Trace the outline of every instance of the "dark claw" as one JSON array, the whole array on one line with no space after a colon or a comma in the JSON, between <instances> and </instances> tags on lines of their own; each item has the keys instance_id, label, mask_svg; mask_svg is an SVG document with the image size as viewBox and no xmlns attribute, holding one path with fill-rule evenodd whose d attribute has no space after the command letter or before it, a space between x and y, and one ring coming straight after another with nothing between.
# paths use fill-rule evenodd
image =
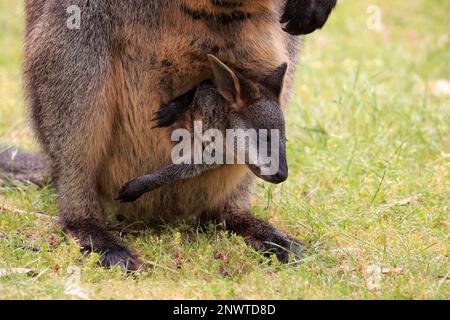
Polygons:
<instances>
[{"instance_id":1,"label":"dark claw","mask_svg":"<svg viewBox=\"0 0 450 320\"><path fill-rule=\"evenodd\" d=\"M280 22L285 25L283 29L287 32L293 35L304 35L309 34L324 26L331 12L336 5L337 0L288 0L283 14L281 18Z\"/></svg>"},{"instance_id":2,"label":"dark claw","mask_svg":"<svg viewBox=\"0 0 450 320\"><path fill-rule=\"evenodd\" d=\"M64 219L64 215L61 219L62 226L64 230L79 240L81 252L88 253L95 252L100 255L100 265L106 267L120 266L124 270L131 271L135 271L141 268L139 261L123 243L111 233L107 231L105 227L94 224L89 220L77 220L73 221Z\"/></svg>"},{"instance_id":3,"label":"dark claw","mask_svg":"<svg viewBox=\"0 0 450 320\"><path fill-rule=\"evenodd\" d=\"M123 203L128 203L133 202L137 200L141 197L142 197L143 193L141 190L137 190L137 189L133 187L132 181L124 185L119 192L118 197L115 199Z\"/></svg>"},{"instance_id":4,"label":"dark claw","mask_svg":"<svg viewBox=\"0 0 450 320\"><path fill-rule=\"evenodd\" d=\"M291 261L295 262L301 260L302 251L307 247L299 242L299 241L291 239L279 239L271 241L265 244L266 252L268 254L275 254L277 258L281 263L286 264Z\"/></svg>"},{"instance_id":5,"label":"dark claw","mask_svg":"<svg viewBox=\"0 0 450 320\"><path fill-rule=\"evenodd\" d=\"M179 118L178 106L177 105L173 103L169 103L169 104L163 106L155 113L155 117L151 120L156 123L154 127L155 128L163 128L168 127L174 124Z\"/></svg>"},{"instance_id":6,"label":"dark claw","mask_svg":"<svg viewBox=\"0 0 450 320\"><path fill-rule=\"evenodd\" d=\"M155 114L155 118L151 121L156 121L154 128L163 128L168 127L174 124L177 120L181 119L184 114L187 110L194 99L196 91L196 87L188 92L175 99L167 104L161 106L161 107Z\"/></svg>"},{"instance_id":7,"label":"dark claw","mask_svg":"<svg viewBox=\"0 0 450 320\"><path fill-rule=\"evenodd\" d=\"M274 254L281 263L286 264L292 261L295 262L300 261L302 253L307 246L298 240L294 239L282 232L274 229L274 232L268 235L267 240L263 241L254 239L247 239L250 245L251 245L256 249L261 252L267 257L269 257Z\"/></svg>"},{"instance_id":8,"label":"dark claw","mask_svg":"<svg viewBox=\"0 0 450 320\"><path fill-rule=\"evenodd\" d=\"M142 264L138 262L138 259L126 248L121 246L114 249L109 250L102 254L100 260L100 264L105 267L111 267L118 266L124 271L137 271L143 268Z\"/></svg>"}]
</instances>

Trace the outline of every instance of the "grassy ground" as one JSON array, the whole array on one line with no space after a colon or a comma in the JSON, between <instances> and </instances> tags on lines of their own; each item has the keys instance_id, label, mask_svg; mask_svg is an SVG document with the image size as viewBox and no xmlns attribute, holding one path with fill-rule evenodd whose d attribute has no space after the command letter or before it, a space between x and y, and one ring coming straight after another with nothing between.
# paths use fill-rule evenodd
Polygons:
<instances>
[{"instance_id":1,"label":"grassy ground","mask_svg":"<svg viewBox=\"0 0 450 320\"><path fill-rule=\"evenodd\" d=\"M107 270L97 267L97 256L83 256L73 241L64 237L57 225L47 215L58 215L52 188L39 190L32 186L9 186L0 189L0 203L4 208L0 212L0 270L11 272L0 276L0 299L13 298L158 298L243 298L308 299L339 298L449 299L449 187L450 133L449 104L450 51L448 14L450 3L444 0L361 0L343 1L324 30L307 38L293 101L288 114L289 158L291 173L289 181L278 188L261 183L254 197L254 213L298 237L310 241L314 247L300 266L271 264L249 249L242 240L219 231L199 233L196 227L166 227L162 232L146 231L137 236L126 236L127 243L153 266L146 273L126 275L115 269ZM22 36L23 30L22 1L0 0L0 141L32 149L36 148L25 118L21 79ZM373 29L367 10L371 3L381 8L382 27ZM11 274L12 268L27 268L33 270L26 274Z\"/></svg>"}]
</instances>

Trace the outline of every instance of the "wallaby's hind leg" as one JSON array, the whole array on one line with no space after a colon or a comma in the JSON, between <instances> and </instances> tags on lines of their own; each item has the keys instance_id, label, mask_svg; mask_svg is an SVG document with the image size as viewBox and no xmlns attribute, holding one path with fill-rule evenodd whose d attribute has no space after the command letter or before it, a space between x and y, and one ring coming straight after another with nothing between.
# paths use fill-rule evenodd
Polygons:
<instances>
[{"instance_id":1,"label":"wallaby's hind leg","mask_svg":"<svg viewBox=\"0 0 450 320\"><path fill-rule=\"evenodd\" d=\"M85 130L72 132L73 136L72 143L66 145L64 149L60 149L53 165L54 174L58 197L62 227L71 235L78 240L82 250L86 252L94 251L101 255L101 265L108 267L117 265L126 270L136 270L140 267L138 261L122 241L107 230L104 211L99 200L97 181L98 173L101 169L102 157L98 150L99 146L96 142L106 143L108 138L104 136L94 126L84 127Z\"/></svg>"},{"instance_id":2,"label":"wallaby's hind leg","mask_svg":"<svg viewBox=\"0 0 450 320\"><path fill-rule=\"evenodd\" d=\"M83 25L90 26L75 31L70 28L65 28L67 17L66 11L61 9L60 1L46 1L45 8L40 19L45 22L45 26L37 24L34 31L27 35L24 71L28 99L30 103L31 115L37 136L43 147L52 160L52 172L57 191L62 226L78 240L82 249L88 251L94 251L101 254L101 263L106 266L119 265L125 269L137 269L138 265L137 260L120 240L107 231L103 209L99 200L99 184L98 179L113 136L112 128L118 101L117 92L121 92L120 84L114 76L110 51L113 32L110 3L106 1L85 1L77 0L72 4L77 4L83 13Z\"/></svg>"},{"instance_id":3,"label":"wallaby's hind leg","mask_svg":"<svg viewBox=\"0 0 450 320\"><path fill-rule=\"evenodd\" d=\"M123 270L128 270L132 271L140 269L140 264L138 260L126 246L117 238L104 228L104 223L94 223L88 220L83 221L79 220L73 221L63 218L62 224L65 229L77 239L79 240L81 248L84 252L98 252L101 256L100 261L101 265L107 267L118 266Z\"/></svg>"},{"instance_id":4,"label":"wallaby's hind leg","mask_svg":"<svg viewBox=\"0 0 450 320\"><path fill-rule=\"evenodd\" d=\"M98 181L105 155L103 148L108 145L112 135L108 119L108 115L105 111L107 107L100 107L95 111L88 102L83 107L87 109L90 116L90 121L80 122L66 128L66 136L55 138L52 143L53 147L53 172L56 185L62 226L66 230L79 241L82 250L86 252L91 251L101 254L101 264L106 267L118 265L125 270L137 270L139 266L138 261L121 240L110 233L107 229L105 218L105 213L99 199ZM96 124L101 118L105 124L102 128Z\"/></svg>"},{"instance_id":5,"label":"wallaby's hind leg","mask_svg":"<svg viewBox=\"0 0 450 320\"><path fill-rule=\"evenodd\" d=\"M234 208L225 208L220 210L208 212L203 218L223 225L225 229L243 237L247 244L263 254L275 254L279 261L283 263L288 263L290 259L290 254L294 255L296 260L299 258L305 245L266 222L256 218L249 210L242 210Z\"/></svg>"},{"instance_id":6,"label":"wallaby's hind leg","mask_svg":"<svg viewBox=\"0 0 450 320\"><path fill-rule=\"evenodd\" d=\"M107 267L119 265L123 270L137 270L139 267L138 259L134 256L121 240L110 233L106 228L103 209L99 203L94 175L84 168L79 170L74 170L74 165L68 168L64 168L58 172L57 185L62 227L78 240L81 248L85 252L95 251L101 255L101 264Z\"/></svg>"},{"instance_id":7,"label":"wallaby's hind leg","mask_svg":"<svg viewBox=\"0 0 450 320\"><path fill-rule=\"evenodd\" d=\"M275 254L280 262L288 264L291 253L296 261L300 258L302 250L307 247L300 241L295 239L266 222L255 217L251 212L248 197L250 193L247 187L243 186L242 189L238 189L226 205L220 208L206 212L201 217L203 221L211 221L215 223L223 225L225 229L243 237L247 244L251 246L256 250L265 254Z\"/></svg>"}]
</instances>

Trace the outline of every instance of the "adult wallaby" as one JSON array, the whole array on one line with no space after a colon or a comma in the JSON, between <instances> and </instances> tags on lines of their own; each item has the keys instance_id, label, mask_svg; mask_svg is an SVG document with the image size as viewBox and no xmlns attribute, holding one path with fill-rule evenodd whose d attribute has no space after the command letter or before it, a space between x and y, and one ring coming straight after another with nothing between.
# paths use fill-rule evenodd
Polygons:
<instances>
[{"instance_id":1,"label":"adult wallaby","mask_svg":"<svg viewBox=\"0 0 450 320\"><path fill-rule=\"evenodd\" d=\"M207 142L202 141L201 152L207 151L214 154L209 154L211 163L195 163L194 154L189 140L188 155L177 155L183 163L173 163L151 174L139 177L127 183L119 193L118 200L125 202L134 202L145 193L176 182L198 176L210 170L217 168L226 163L226 157L232 152L231 162L234 163L238 153L245 157L244 161L255 175L268 182L277 184L285 181L288 176L288 169L286 155L286 144L284 115L279 104L279 99L285 74L287 70L287 63L283 64L261 84L252 82L223 63L213 55L209 55L209 60L214 73L214 84L206 80L190 93L174 100L160 109L155 119L159 128L171 126L180 118L183 126L193 132L197 123L201 121L202 133L214 130L214 138L210 138ZM237 141L238 135L234 136L228 144L223 142L227 135L227 131L235 133L234 129L242 135L241 141ZM270 154L272 158L264 162L258 158L258 150L266 148L266 155ZM270 162L276 162L275 171L270 174L264 174L265 169L274 164ZM219 141L209 141L217 138L215 134L220 134ZM189 117L185 117L186 111L190 112ZM276 136L271 137L271 132L276 132ZM239 146L238 142L245 142ZM265 145L261 144L263 138ZM226 148L231 147L231 152ZM190 135L193 139L197 137ZM250 133L254 133L253 138ZM251 154L255 156L251 159Z\"/></svg>"},{"instance_id":2,"label":"adult wallaby","mask_svg":"<svg viewBox=\"0 0 450 320\"><path fill-rule=\"evenodd\" d=\"M101 252L103 265L121 265L134 270L138 265L136 259L121 241L107 231L105 225L104 203L113 203L118 190L126 181L161 167L169 161L172 147L168 130L153 130L148 121L160 106L189 91L203 81L213 77L205 54L212 53L239 71L248 69L247 77L255 81L262 81L284 62L290 61L281 101L283 106L287 101L297 60L299 39L286 34L280 26L280 20L286 23L286 30L296 34L308 32L323 25L336 0L286 0L219 0L26 0L27 30L24 70L26 89L32 122L39 141L46 155L57 190L62 224L67 231L78 239L83 250ZM168 186L147 194L134 204L116 204L117 210L129 219L145 220L148 224L180 218L206 218L226 223L228 228L254 234L253 229L273 228L265 224L255 224L256 220L251 213L249 195L253 185L253 178L245 166L224 166L197 177ZM67 8L78 9L79 27L67 23L68 19L78 19L67 13ZM254 241L268 242L272 240L263 237Z\"/></svg>"}]
</instances>

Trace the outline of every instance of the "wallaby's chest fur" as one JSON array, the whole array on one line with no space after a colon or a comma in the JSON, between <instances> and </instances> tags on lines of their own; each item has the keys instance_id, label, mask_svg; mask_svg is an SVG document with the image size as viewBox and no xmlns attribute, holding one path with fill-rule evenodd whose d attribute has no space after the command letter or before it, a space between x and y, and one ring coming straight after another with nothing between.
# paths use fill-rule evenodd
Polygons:
<instances>
[{"instance_id":1,"label":"wallaby's chest fur","mask_svg":"<svg viewBox=\"0 0 450 320\"><path fill-rule=\"evenodd\" d=\"M194 83L210 77L206 54L212 53L225 62L258 78L264 76L282 63L289 60L286 42L286 37L278 23L279 15L272 0L247 1L249 2L208 0L197 1L191 0L180 0L164 3L166 14L158 18L152 23L147 23L144 15L140 18L123 16L120 12L113 13L113 20L120 21L115 27L113 53L113 62L118 67L139 71L140 75L127 75L147 78L152 81L150 89L156 89L162 100L171 99L188 89L192 88Z\"/></svg>"},{"instance_id":2,"label":"wallaby's chest fur","mask_svg":"<svg viewBox=\"0 0 450 320\"><path fill-rule=\"evenodd\" d=\"M212 53L222 60L256 79L264 77L285 61L295 62L297 41L284 33L279 23L281 1L265 0L244 1L240 0L198 0L150 1L139 0L127 1L115 0L108 2L97 0L91 2L90 14L95 15L96 7L107 12L100 12L111 30L111 35L104 39L109 56L105 63L105 80L102 85L98 108L105 108L101 126L108 129L94 139L95 148L101 149L101 168L98 173L98 188L106 201L111 202L124 182L168 164L173 146L169 130L154 129L151 120L155 111L164 103L185 92L203 80L211 77L206 54ZM228 195L246 179L251 179L245 166L227 166L186 182L177 183L146 195L135 204L120 205L121 214L151 220L199 214L225 201ZM37 126L50 126L45 119L38 119ZM80 32L90 33L89 26L82 24ZM34 37L46 32L37 30ZM46 26L43 22L35 28Z\"/></svg>"}]
</instances>

